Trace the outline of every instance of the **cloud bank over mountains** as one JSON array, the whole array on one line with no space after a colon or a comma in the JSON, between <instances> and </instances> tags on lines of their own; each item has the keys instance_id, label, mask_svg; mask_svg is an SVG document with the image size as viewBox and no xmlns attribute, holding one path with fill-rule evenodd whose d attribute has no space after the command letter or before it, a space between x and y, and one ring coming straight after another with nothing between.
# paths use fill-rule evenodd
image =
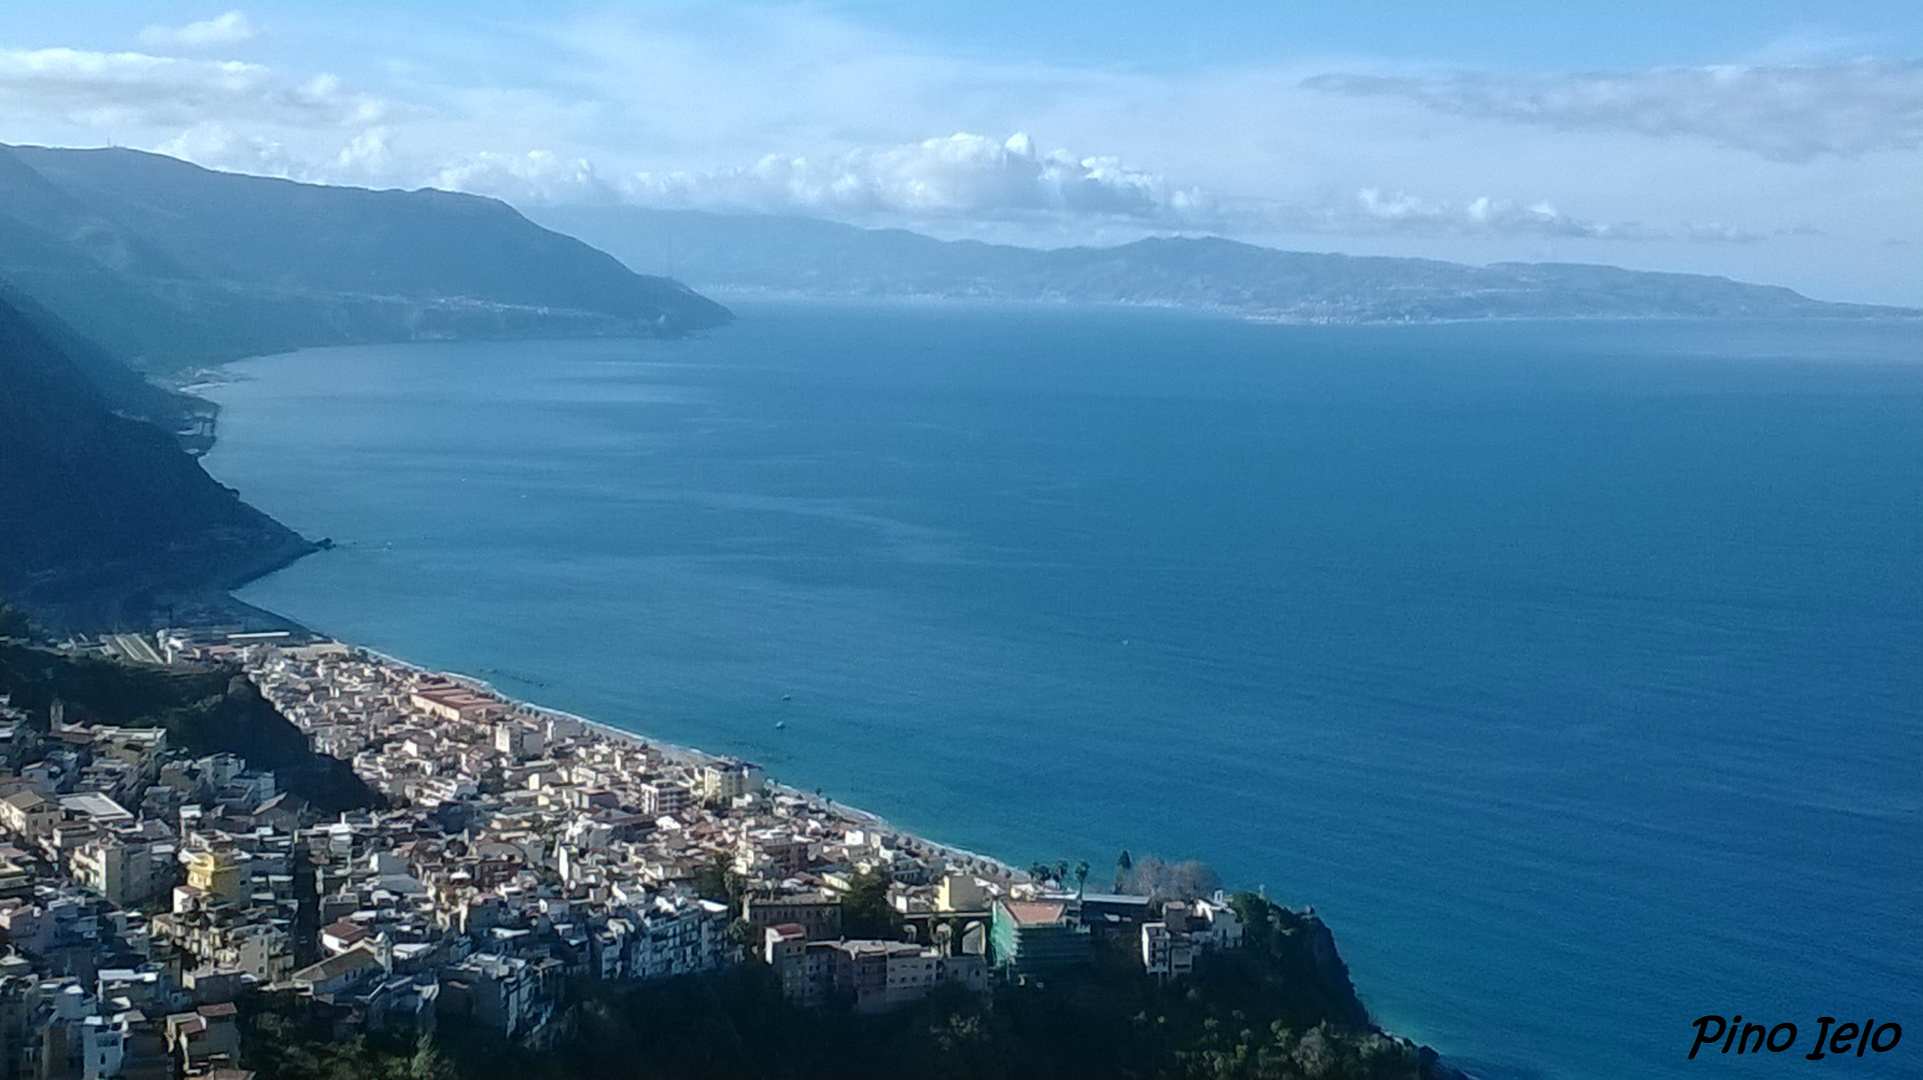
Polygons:
<instances>
[{"instance_id":1,"label":"cloud bank over mountains","mask_svg":"<svg viewBox=\"0 0 1923 1080\"><path fill-rule=\"evenodd\" d=\"M781 6L540 13L453 24L400 10L342 25L340 16L258 0L264 10L230 11L197 21L121 29L122 49L0 39L0 141L139 146L223 169L374 187L442 186L527 204L608 203L813 216L1041 244L1121 241L1145 234L1214 232L1245 239L1470 259L1577 257L1606 260L1660 247L1682 268L1739 273L1762 252L1822 242L1889 262L1894 242L1923 243L1923 62L1785 51L1733 64L1578 70L1451 69L1354 57L1129 66L959 50L877 28L839 10ZM1709 249L1751 252L1706 263ZM1806 267L1808 258L1784 253L1777 265Z\"/></svg>"},{"instance_id":2,"label":"cloud bank over mountains","mask_svg":"<svg viewBox=\"0 0 1923 1080\"><path fill-rule=\"evenodd\" d=\"M1696 242L1754 242L1762 236L1724 225L1685 224L1663 229L1634 222L1600 222L1571 217L1542 199L1525 204L1484 196L1453 201L1369 188L1302 201L1224 199L1193 185L1177 186L1161 175L1128 166L1112 157L1079 157L1065 148L1041 153L1024 132L1002 140L964 132L905 145L857 149L818 158L768 156L748 166L703 172L680 171L605 178L586 158L570 159L539 151L517 156L482 154L445 168L435 176L433 186L485 194L524 204L625 203L652 208L813 216L856 221L1020 220L1066 216L1126 222L1163 230L1197 232L1285 231L1326 235L1398 234L1509 235L1630 240L1681 239Z\"/></svg>"},{"instance_id":3,"label":"cloud bank over mountains","mask_svg":"<svg viewBox=\"0 0 1923 1080\"><path fill-rule=\"evenodd\" d=\"M721 207L791 213L810 212L839 216L894 214L909 216L1060 214L1126 218L1170 226L1207 219L1211 202L1197 188L1176 186L1160 175L1126 165L1114 157L1080 157L1066 150L1038 151L1029 135L1018 133L1002 141L966 132L905 145L859 148L824 156L766 156L749 166L706 172L639 173L624 184L624 194L632 201L660 206Z\"/></svg>"}]
</instances>

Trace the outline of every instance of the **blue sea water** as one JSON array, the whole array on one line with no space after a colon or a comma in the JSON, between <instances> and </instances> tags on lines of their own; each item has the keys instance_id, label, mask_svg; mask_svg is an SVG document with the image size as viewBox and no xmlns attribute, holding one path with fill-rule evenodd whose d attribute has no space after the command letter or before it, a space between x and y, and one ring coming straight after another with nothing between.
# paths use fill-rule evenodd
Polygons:
<instances>
[{"instance_id":1,"label":"blue sea water","mask_svg":"<svg viewBox=\"0 0 1923 1080\"><path fill-rule=\"evenodd\" d=\"M755 301L735 326L690 340L435 344L318 350L236 364L209 470L297 529L341 545L247 588L242 597L338 635L657 737L761 760L773 775L1011 862L1087 857L1100 880L1120 850L1208 860L1228 880L1322 912L1378 1018L1491 1078L1683 1077L1728 1072L1740 1059L1685 1061L1699 1014L1811 1024L1817 1015L1923 1022L1923 329L1895 323L1532 323L1356 328L1278 327L1155 310ZM1919 1076L1923 1030L1886 1056L1816 1064L1794 1053L1739 1061L1745 1073Z\"/></svg>"}]
</instances>

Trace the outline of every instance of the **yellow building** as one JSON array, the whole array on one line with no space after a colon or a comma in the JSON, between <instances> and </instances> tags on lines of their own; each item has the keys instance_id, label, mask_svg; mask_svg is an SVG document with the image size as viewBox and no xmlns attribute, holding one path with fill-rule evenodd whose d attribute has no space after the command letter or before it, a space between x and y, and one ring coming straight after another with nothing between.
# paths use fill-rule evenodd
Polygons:
<instances>
[{"instance_id":1,"label":"yellow building","mask_svg":"<svg viewBox=\"0 0 1923 1080\"><path fill-rule=\"evenodd\" d=\"M202 850L190 854L188 862L188 885L210 896L228 900L239 900L241 889L241 869L235 852L222 850Z\"/></svg>"}]
</instances>

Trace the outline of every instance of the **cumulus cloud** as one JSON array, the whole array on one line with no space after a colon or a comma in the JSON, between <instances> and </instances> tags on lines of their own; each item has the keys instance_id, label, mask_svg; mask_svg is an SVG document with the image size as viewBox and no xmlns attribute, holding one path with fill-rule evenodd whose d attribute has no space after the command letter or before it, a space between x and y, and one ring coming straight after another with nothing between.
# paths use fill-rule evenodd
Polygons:
<instances>
[{"instance_id":1,"label":"cumulus cloud","mask_svg":"<svg viewBox=\"0 0 1923 1080\"><path fill-rule=\"evenodd\" d=\"M1753 243L1766 237L1742 228L1716 223L1678 223L1664 226L1640 222L1595 220L1565 213L1546 200L1520 201L1485 196L1452 200L1372 187L1299 204L1275 203L1257 207L1244 207L1238 220L1242 226L1264 230L1356 236L1389 235L1440 237L1629 240L1679 240L1708 243Z\"/></svg>"},{"instance_id":2,"label":"cumulus cloud","mask_svg":"<svg viewBox=\"0 0 1923 1080\"><path fill-rule=\"evenodd\" d=\"M351 175L378 177L388 174L394 166L393 140L395 135L391 129L378 126L356 133L336 155L330 164L333 172Z\"/></svg>"},{"instance_id":3,"label":"cumulus cloud","mask_svg":"<svg viewBox=\"0 0 1923 1080\"><path fill-rule=\"evenodd\" d=\"M432 187L491 196L515 203L555 204L607 203L617 201L618 191L601 177L593 164L584 158L570 157L545 150L533 150L518 154L484 151L439 167L429 182Z\"/></svg>"},{"instance_id":4,"label":"cumulus cloud","mask_svg":"<svg viewBox=\"0 0 1923 1080\"><path fill-rule=\"evenodd\" d=\"M345 90L337 78L324 74L299 82L287 81L265 66L235 61L193 60L131 52L110 53L53 48L27 51L0 49L0 110L15 117L52 117L86 127L190 128L202 124L239 123L304 127L364 124L377 121L390 110L383 100Z\"/></svg>"},{"instance_id":5,"label":"cumulus cloud","mask_svg":"<svg viewBox=\"0 0 1923 1080\"><path fill-rule=\"evenodd\" d=\"M1717 66L1592 73L1510 73L1464 72L1438 76L1320 75L1304 81L1307 88L1357 96L1385 96L1412 100L1430 108L1459 115L1544 125L1567 130L1618 130L1658 136L1693 135L1778 160L1802 162L1823 154L1851 156L1882 150L1913 150L1923 145L1923 61L1865 60L1815 66Z\"/></svg>"},{"instance_id":6,"label":"cumulus cloud","mask_svg":"<svg viewBox=\"0 0 1923 1080\"><path fill-rule=\"evenodd\" d=\"M149 25L141 31L139 38L142 43L151 47L170 48L201 48L235 44L253 39L255 31L244 14L236 9L213 18L175 27Z\"/></svg>"},{"instance_id":7,"label":"cumulus cloud","mask_svg":"<svg viewBox=\"0 0 1923 1080\"><path fill-rule=\"evenodd\" d=\"M1304 68L1233 73L1178 86L1156 76L1039 68L981 68L860 35L847 39L810 32L797 41L821 45L833 62L777 33L743 61L705 39L640 39L598 32L557 38L581 84L513 85L462 86L431 78L432 64L351 89L334 77L211 58L70 50L0 51L0 116L48 141L146 146L212 167L331 183L447 188L528 204L631 202L643 205L799 214L942 233L1083 242L1158 233L1393 238L1487 241L1654 240L1745 243L1781 234L1780 221L1752 212L1755 228L1692 220L1742 205L1688 185L1611 190L1616 147L1663 151L1683 176L1708 159L1740 165L1744 156L1692 141L1659 148L1619 132L1690 133L1786 159L1827 158L1803 170L1858 167L1842 155L1921 144L1919 65L1888 62L1677 69L1621 74L1306 75ZM1543 136L1380 107L1388 99L1478 120L1492 118L1593 132L1556 143L1575 166L1517 153ZM151 27L142 39L187 48L237 41L254 32L241 13L180 27ZM1043 150L1024 134L1004 140L968 132L914 141L919 135L974 123L1076 132L1104 154ZM761 72L771 56L796 57L775 94ZM1143 168L1134 155L1149 155L1169 173ZM1750 170L1786 172L1752 159ZM774 144L786 152L752 159Z\"/></svg>"},{"instance_id":8,"label":"cumulus cloud","mask_svg":"<svg viewBox=\"0 0 1923 1080\"><path fill-rule=\"evenodd\" d=\"M1548 201L1522 205L1485 196L1460 202L1425 199L1402 192L1386 195L1374 187L1357 191L1352 207L1356 220L1393 229L1441 232L1523 233L1568 236L1593 236L1606 232L1608 227L1576 219L1560 213Z\"/></svg>"},{"instance_id":9,"label":"cumulus cloud","mask_svg":"<svg viewBox=\"0 0 1923 1080\"><path fill-rule=\"evenodd\" d=\"M1461 201L1426 199L1400 192L1385 196L1378 188L1359 190L1352 204L1355 223L1380 226L1388 230L1451 234L1528 235L1555 237L1609 239L1684 239L1703 242L1754 242L1764 237L1738 228L1712 223L1656 227L1637 222L1594 221L1565 214L1547 201L1520 203L1483 196Z\"/></svg>"},{"instance_id":10,"label":"cumulus cloud","mask_svg":"<svg viewBox=\"0 0 1923 1080\"><path fill-rule=\"evenodd\" d=\"M818 157L769 155L750 166L707 172L638 173L622 184L626 198L643 204L822 214L831 216L1012 217L1050 213L1177 224L1206 217L1211 203L1198 189L1173 185L1159 175L1126 166L1110 157L1078 157L1066 151L1039 152L1023 133L1000 142L978 134L960 133L904 145L856 149Z\"/></svg>"},{"instance_id":11,"label":"cumulus cloud","mask_svg":"<svg viewBox=\"0 0 1923 1080\"><path fill-rule=\"evenodd\" d=\"M214 169L280 177L300 178L307 171L279 141L257 133L243 133L221 124L203 122L154 147L157 152Z\"/></svg>"},{"instance_id":12,"label":"cumulus cloud","mask_svg":"<svg viewBox=\"0 0 1923 1080\"><path fill-rule=\"evenodd\" d=\"M1001 142L979 135L962 133L903 145L854 149L816 157L770 155L749 166L713 171L646 173L611 179L587 159L541 150L520 153L480 152L428 170L425 182L431 186L535 204L632 203L637 205L815 216L867 223L1049 222L1118 225L1146 233L1189 232L1571 238L1748 243L1764 236L1718 223L1655 226L1632 221L1600 221L1564 213L1546 200L1518 201L1487 196L1450 200L1373 187L1304 201L1219 199L1108 157L1078 157L1066 151L1039 152L1023 133ZM317 173L333 176L355 171L347 152Z\"/></svg>"}]
</instances>

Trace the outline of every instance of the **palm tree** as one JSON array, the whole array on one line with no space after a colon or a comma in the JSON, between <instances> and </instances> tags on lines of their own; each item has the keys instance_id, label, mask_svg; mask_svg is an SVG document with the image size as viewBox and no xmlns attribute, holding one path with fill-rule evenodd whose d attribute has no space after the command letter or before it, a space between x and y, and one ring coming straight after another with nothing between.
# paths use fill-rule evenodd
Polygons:
<instances>
[{"instance_id":1,"label":"palm tree","mask_svg":"<svg viewBox=\"0 0 1923 1080\"><path fill-rule=\"evenodd\" d=\"M1090 871L1090 866L1086 860L1079 860L1076 865L1074 872L1076 877L1078 898L1085 892L1085 884Z\"/></svg>"},{"instance_id":2,"label":"palm tree","mask_svg":"<svg viewBox=\"0 0 1923 1080\"><path fill-rule=\"evenodd\" d=\"M1127 878L1133 867L1133 861L1129 852L1125 848L1119 855L1116 864L1117 868L1115 882L1115 891L1119 893L1123 890L1126 884Z\"/></svg>"}]
</instances>

